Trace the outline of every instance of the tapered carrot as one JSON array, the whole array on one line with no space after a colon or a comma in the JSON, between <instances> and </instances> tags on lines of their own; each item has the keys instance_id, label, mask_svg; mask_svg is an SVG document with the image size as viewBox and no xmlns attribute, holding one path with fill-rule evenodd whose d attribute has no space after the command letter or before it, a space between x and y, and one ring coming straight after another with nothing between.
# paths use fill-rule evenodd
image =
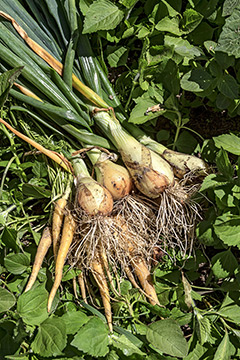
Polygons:
<instances>
[{"instance_id":1,"label":"tapered carrot","mask_svg":"<svg viewBox=\"0 0 240 360\"><path fill-rule=\"evenodd\" d=\"M80 288L81 293L83 301L87 304L88 303L87 300L86 291L84 278L82 270L81 272L78 276L78 281Z\"/></svg>"},{"instance_id":2,"label":"tapered carrot","mask_svg":"<svg viewBox=\"0 0 240 360\"><path fill-rule=\"evenodd\" d=\"M68 252L69 249L73 239L76 226L75 220L74 219L70 212L68 212L65 217L64 222L61 240L56 260L55 269L55 280L48 299L48 312L50 312L53 300L58 289L61 283L62 278L63 268Z\"/></svg>"},{"instance_id":3,"label":"tapered carrot","mask_svg":"<svg viewBox=\"0 0 240 360\"><path fill-rule=\"evenodd\" d=\"M109 281L110 287L114 293L118 296L120 296L120 293L116 290L112 276L110 271L109 266L107 255L105 250L102 245L99 253L102 265L104 270L105 270L107 277Z\"/></svg>"},{"instance_id":4,"label":"tapered carrot","mask_svg":"<svg viewBox=\"0 0 240 360\"><path fill-rule=\"evenodd\" d=\"M38 245L37 251L34 262L31 274L25 289L25 292L31 289L34 284L38 274L43 262L44 258L47 253L48 250L51 245L52 241L51 232L49 227L46 227L43 231L42 236Z\"/></svg>"},{"instance_id":5,"label":"tapered carrot","mask_svg":"<svg viewBox=\"0 0 240 360\"><path fill-rule=\"evenodd\" d=\"M59 247L59 242L61 230L61 227L63 222L64 214L64 210L67 204L67 199L63 197L64 198L61 198L56 201L52 219L52 230L53 248L53 252L55 260L56 261L58 249Z\"/></svg>"},{"instance_id":6,"label":"tapered carrot","mask_svg":"<svg viewBox=\"0 0 240 360\"><path fill-rule=\"evenodd\" d=\"M151 275L146 263L142 258L138 257L138 258L131 261L131 266L132 264L135 273L141 285L144 292L148 298L150 303L153 305L160 305L155 289L153 284Z\"/></svg>"},{"instance_id":7,"label":"tapered carrot","mask_svg":"<svg viewBox=\"0 0 240 360\"><path fill-rule=\"evenodd\" d=\"M112 323L112 314L111 310L110 297L107 280L106 279L103 266L99 256L99 254L97 254L91 264L91 267L93 275L98 285L101 297L103 302L105 314L109 328L110 332L114 331L113 330Z\"/></svg>"},{"instance_id":8,"label":"tapered carrot","mask_svg":"<svg viewBox=\"0 0 240 360\"><path fill-rule=\"evenodd\" d=\"M126 221L122 216L118 215L115 219L116 224L121 230L121 241L124 240L128 254L130 264L133 268L134 272L140 283L144 294L149 300L152 305L160 305L152 280L150 272L145 261L142 256L134 256L135 248L134 246L135 242L134 236L131 232L129 226ZM134 277L130 273L129 269L126 265L125 271L134 287L139 288L135 281Z\"/></svg>"}]
</instances>

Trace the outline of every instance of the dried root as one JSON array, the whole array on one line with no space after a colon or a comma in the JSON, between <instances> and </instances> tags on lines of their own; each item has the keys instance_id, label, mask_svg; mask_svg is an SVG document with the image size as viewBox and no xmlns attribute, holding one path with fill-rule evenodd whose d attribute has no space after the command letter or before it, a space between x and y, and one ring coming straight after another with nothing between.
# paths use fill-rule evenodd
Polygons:
<instances>
[{"instance_id":1,"label":"dried root","mask_svg":"<svg viewBox=\"0 0 240 360\"><path fill-rule=\"evenodd\" d=\"M183 180L165 191L158 200L159 207L157 217L157 224L159 241L158 246L163 252L168 253L168 249L173 249L173 257L177 249L180 250L181 255L185 258L191 254L193 246L194 234L196 224L201 218L200 212L201 208L199 204L191 198L197 192L199 185L186 186L184 180Z\"/></svg>"}]
</instances>

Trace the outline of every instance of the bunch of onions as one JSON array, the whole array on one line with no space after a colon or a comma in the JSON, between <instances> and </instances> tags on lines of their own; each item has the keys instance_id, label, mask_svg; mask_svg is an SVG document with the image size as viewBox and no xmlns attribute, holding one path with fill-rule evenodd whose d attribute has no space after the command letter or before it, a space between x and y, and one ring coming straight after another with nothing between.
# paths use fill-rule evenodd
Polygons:
<instances>
[{"instance_id":1,"label":"bunch of onions","mask_svg":"<svg viewBox=\"0 0 240 360\"><path fill-rule=\"evenodd\" d=\"M43 81L55 91L48 91L49 105L33 92L18 83L16 85L23 95L18 91L12 92L13 95L41 110L51 121L51 129L55 129L52 122L63 129L64 134L57 130L59 134L66 136L65 131L83 146L101 146L118 152L125 167L112 161L105 152L95 148L87 151L96 174L96 180L90 175L83 159L76 154L71 159L71 165L58 156L58 163L75 175L75 204L68 204L68 194L63 196L63 211L58 211L59 222L64 221L61 238L67 238L66 244L59 240L59 233L54 241L55 246L56 270L54 285L49 297L48 310L50 310L53 299L60 284L64 262L68 256L71 266L76 266L82 271L78 278L82 296L86 301L86 275L90 271L98 284L110 330L112 330L112 321L110 301L109 284L115 293L119 294L112 280L112 271L116 274L119 264L132 283L142 291L153 305L159 304L150 276L150 260L155 246L166 252L170 246L175 251L176 244L184 256L192 244L195 222L198 215L198 205L189 198L190 191L186 190L179 178L185 178L186 174L205 175L207 168L204 162L198 158L169 150L148 137L138 128L123 121L123 126L117 119L113 110L104 99L81 81L72 71L69 78L65 78L63 65L36 42L32 40L13 18L6 13L0 12L1 16L10 21L18 33L36 54L32 54L27 46L28 55L22 75L28 82L32 81L38 92L43 92ZM16 66L18 59L14 52L20 55L24 45L20 40L19 48L5 36L3 42L8 46L1 45L0 57L11 66ZM79 103L92 114L94 124L104 137L92 132L87 114L80 109ZM39 85L34 75L35 69L41 78ZM56 118L57 110L61 115L61 119ZM61 101L66 110L61 112ZM71 84L78 93L79 97L71 88ZM57 84L51 83L52 76ZM55 70L53 73L46 63ZM66 120L72 121L70 125Z\"/></svg>"}]
</instances>

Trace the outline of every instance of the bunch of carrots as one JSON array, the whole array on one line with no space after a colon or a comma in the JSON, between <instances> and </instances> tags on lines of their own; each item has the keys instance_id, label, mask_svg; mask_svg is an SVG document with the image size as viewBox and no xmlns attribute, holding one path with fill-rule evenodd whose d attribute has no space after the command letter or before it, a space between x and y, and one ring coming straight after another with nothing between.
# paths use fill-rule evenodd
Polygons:
<instances>
[{"instance_id":1,"label":"bunch of carrots","mask_svg":"<svg viewBox=\"0 0 240 360\"><path fill-rule=\"evenodd\" d=\"M2 119L0 121L14 133L53 160L69 173L69 181L64 192L55 204L50 224L44 230L38 248L30 277L25 292L32 288L48 250L52 245L55 261L55 276L48 302L48 311L51 310L53 300L61 283L64 265L67 259L71 265L81 270L78 280L83 300L87 301L86 288L86 273L91 272L98 285L110 331L112 331L112 317L109 287L118 295L120 290L115 288L112 273L116 274L120 266L124 275L147 297L151 304L160 306L151 276L151 262L155 248L165 251L170 242L177 245L184 254L191 245L198 207L189 197L196 186L191 184L192 179L200 181L207 173L208 167L202 160L194 156L182 154L168 149L146 135L136 126L128 123L117 106L115 111L100 95L80 80L75 74L72 61L71 78L65 76L64 65L37 42L29 37L26 31L6 12L0 11L0 15L14 26L12 31L8 31L8 25L1 30L0 57L2 61L2 69L8 70L8 66L24 66L19 81L15 81L11 94L20 100L34 107L47 120L44 125L69 139L72 149L67 158L61 154L50 151L16 130ZM95 179L90 173L83 156L87 155L95 172ZM47 84L53 91L47 96L43 91L42 84ZM113 93L106 79L102 76L103 86ZM102 75L101 69L95 64L96 75ZM26 59L21 58L22 49L26 49ZM34 71L40 79L39 83L35 80ZM15 29L24 41L23 43L16 34ZM28 22L33 21L28 13ZM74 59L74 46L71 53Z\"/></svg>"}]
</instances>

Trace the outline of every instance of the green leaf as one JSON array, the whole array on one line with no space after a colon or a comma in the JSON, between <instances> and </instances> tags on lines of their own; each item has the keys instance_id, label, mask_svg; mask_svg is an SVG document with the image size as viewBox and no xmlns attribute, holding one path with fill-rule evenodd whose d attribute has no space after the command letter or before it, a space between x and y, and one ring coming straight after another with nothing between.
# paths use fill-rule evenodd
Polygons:
<instances>
[{"instance_id":1,"label":"green leaf","mask_svg":"<svg viewBox=\"0 0 240 360\"><path fill-rule=\"evenodd\" d=\"M231 15L233 11L235 8L239 8L240 6L240 0L225 0L223 5L222 16L227 16Z\"/></svg>"},{"instance_id":2,"label":"green leaf","mask_svg":"<svg viewBox=\"0 0 240 360\"><path fill-rule=\"evenodd\" d=\"M220 173L222 173L230 182L232 178L234 173L234 169L228 157L228 155L226 151L222 149L217 153L216 160L217 167Z\"/></svg>"},{"instance_id":3,"label":"green leaf","mask_svg":"<svg viewBox=\"0 0 240 360\"><path fill-rule=\"evenodd\" d=\"M88 322L90 318L84 313L81 311L71 311L73 312L68 311L68 312L64 314L61 318L64 322L66 326L66 333L69 334L75 334L82 326Z\"/></svg>"},{"instance_id":4,"label":"green leaf","mask_svg":"<svg viewBox=\"0 0 240 360\"><path fill-rule=\"evenodd\" d=\"M228 333L226 330L225 333L224 337L218 347L214 356L213 360L230 360L231 356L230 351L230 345Z\"/></svg>"},{"instance_id":5,"label":"green leaf","mask_svg":"<svg viewBox=\"0 0 240 360\"><path fill-rule=\"evenodd\" d=\"M230 295L231 293L227 295L226 296L218 313L222 316L230 319L236 323L240 323L240 310L239 295L237 291L237 296Z\"/></svg>"},{"instance_id":6,"label":"green leaf","mask_svg":"<svg viewBox=\"0 0 240 360\"><path fill-rule=\"evenodd\" d=\"M211 325L210 321L206 316L202 316L197 310L195 310L196 320L196 331L200 344L202 345L206 342L210 340L211 336Z\"/></svg>"},{"instance_id":7,"label":"green leaf","mask_svg":"<svg viewBox=\"0 0 240 360\"><path fill-rule=\"evenodd\" d=\"M5 312L14 306L16 302L15 296L12 293L5 289L1 287L0 288L0 313Z\"/></svg>"},{"instance_id":8,"label":"green leaf","mask_svg":"<svg viewBox=\"0 0 240 360\"><path fill-rule=\"evenodd\" d=\"M114 336L113 341L113 346L118 349L119 349L123 352L124 356L130 356L134 354L143 355L145 354L135 345L124 335L122 335L119 337Z\"/></svg>"},{"instance_id":9,"label":"green leaf","mask_svg":"<svg viewBox=\"0 0 240 360\"><path fill-rule=\"evenodd\" d=\"M240 216L236 215L226 214L223 215L218 217L215 222L214 226L214 230L219 239L223 241L224 244L231 246L236 246L240 249L239 233L240 231Z\"/></svg>"},{"instance_id":10,"label":"green leaf","mask_svg":"<svg viewBox=\"0 0 240 360\"><path fill-rule=\"evenodd\" d=\"M67 342L66 327L64 322L59 318L50 318L46 320L39 326L37 334L32 344L32 349L35 353L39 354L44 357L57 356L62 354L62 350L66 347Z\"/></svg>"},{"instance_id":11,"label":"green leaf","mask_svg":"<svg viewBox=\"0 0 240 360\"><path fill-rule=\"evenodd\" d=\"M95 0L89 7L87 11L86 16L84 21L83 34L95 32L101 30L111 30L115 28L119 24L123 18L124 14L115 4L110 1L106 0Z\"/></svg>"},{"instance_id":12,"label":"green leaf","mask_svg":"<svg viewBox=\"0 0 240 360\"><path fill-rule=\"evenodd\" d=\"M180 36L181 34L181 32L179 28L179 19L177 18L173 18L165 17L157 23L155 28L159 31L172 33L172 34Z\"/></svg>"},{"instance_id":13,"label":"green leaf","mask_svg":"<svg viewBox=\"0 0 240 360\"><path fill-rule=\"evenodd\" d=\"M51 191L39 186L30 184L23 184L22 190L24 195L28 197L32 197L36 199L49 198L51 197Z\"/></svg>"},{"instance_id":14,"label":"green leaf","mask_svg":"<svg viewBox=\"0 0 240 360\"><path fill-rule=\"evenodd\" d=\"M197 144L197 141L193 135L188 131L183 130L177 140L176 145L178 151L184 153L191 154L194 150Z\"/></svg>"},{"instance_id":15,"label":"green leaf","mask_svg":"<svg viewBox=\"0 0 240 360\"><path fill-rule=\"evenodd\" d=\"M94 357L98 357L105 356L109 352L108 343L109 345L108 332L106 325L98 318L94 317L87 324L80 328L77 334L71 343L71 345L75 346L77 349L82 351Z\"/></svg>"},{"instance_id":16,"label":"green leaf","mask_svg":"<svg viewBox=\"0 0 240 360\"><path fill-rule=\"evenodd\" d=\"M10 254L6 256L4 260L4 264L8 271L11 273L16 275L24 273L30 265L30 256L25 254L20 253L18 254Z\"/></svg>"},{"instance_id":17,"label":"green leaf","mask_svg":"<svg viewBox=\"0 0 240 360\"><path fill-rule=\"evenodd\" d=\"M235 270L238 266L238 263L235 257L232 253L230 249L229 250L221 252L217 254L211 259L212 267L213 274L218 278L225 278L233 274Z\"/></svg>"},{"instance_id":18,"label":"green leaf","mask_svg":"<svg viewBox=\"0 0 240 360\"><path fill-rule=\"evenodd\" d=\"M127 60L128 54L128 50L127 48L122 46L122 47L117 48L116 50L110 53L107 57L109 64L112 67L116 67L120 66L125 65ZM114 47L113 47L114 49L116 48Z\"/></svg>"},{"instance_id":19,"label":"green leaf","mask_svg":"<svg viewBox=\"0 0 240 360\"><path fill-rule=\"evenodd\" d=\"M201 358L207 350L206 348L199 343L197 342L194 348L188 355L184 360L200 360Z\"/></svg>"},{"instance_id":20,"label":"green leaf","mask_svg":"<svg viewBox=\"0 0 240 360\"><path fill-rule=\"evenodd\" d=\"M221 51L226 53L229 55L233 55L237 58L239 58L240 56L240 49L239 45L240 41L240 28L239 24L240 14L240 9L236 7L233 11L231 16L227 18L222 30L222 31L219 37L218 44L216 48L216 51Z\"/></svg>"},{"instance_id":21,"label":"green leaf","mask_svg":"<svg viewBox=\"0 0 240 360\"><path fill-rule=\"evenodd\" d=\"M238 98L239 90L239 86L235 78L228 74L224 74L221 80L218 84L218 88L220 92L221 93L227 97L233 100Z\"/></svg>"},{"instance_id":22,"label":"green leaf","mask_svg":"<svg viewBox=\"0 0 240 360\"><path fill-rule=\"evenodd\" d=\"M165 320L161 320L156 322L149 325L146 336L148 341L155 347L162 352L172 356L183 357L187 355L188 350L188 346L186 341L179 326L172 320L169 319Z\"/></svg>"},{"instance_id":23,"label":"green leaf","mask_svg":"<svg viewBox=\"0 0 240 360\"><path fill-rule=\"evenodd\" d=\"M196 47L190 44L186 39L178 38L167 35L164 38L164 44L168 46L173 47L176 54L180 55L181 57L186 58L183 62L187 64L186 59L191 60L189 59L193 59L196 57L201 55L201 50Z\"/></svg>"},{"instance_id":24,"label":"green leaf","mask_svg":"<svg viewBox=\"0 0 240 360\"><path fill-rule=\"evenodd\" d=\"M14 83L14 82L19 76L23 68L24 67L17 67L13 69L5 72L0 75L0 108L2 107L4 103L8 96L10 89Z\"/></svg>"},{"instance_id":25,"label":"green leaf","mask_svg":"<svg viewBox=\"0 0 240 360\"><path fill-rule=\"evenodd\" d=\"M161 114L165 112L165 110L153 112L150 112L146 113L147 110L152 107L156 105L158 105L158 103L150 98L140 98L130 114L129 121L131 123L138 124L142 124L148 121L160 116Z\"/></svg>"},{"instance_id":26,"label":"green leaf","mask_svg":"<svg viewBox=\"0 0 240 360\"><path fill-rule=\"evenodd\" d=\"M165 0L160 1L164 4L165 4L166 7L169 15L172 17L179 15L179 12L174 9L177 7L178 7L175 1L172 2L168 0L169 1ZM180 12L180 9L179 10Z\"/></svg>"},{"instance_id":27,"label":"green leaf","mask_svg":"<svg viewBox=\"0 0 240 360\"><path fill-rule=\"evenodd\" d=\"M18 232L14 229L7 227L5 227L3 232L2 233L1 239L4 245L8 247L9 249L13 249L14 251L18 251L19 249L18 245L17 244L18 236Z\"/></svg>"},{"instance_id":28,"label":"green leaf","mask_svg":"<svg viewBox=\"0 0 240 360\"><path fill-rule=\"evenodd\" d=\"M198 68L190 71L183 76L180 83L183 89L188 91L200 93L206 90L211 86L213 79L211 75L205 70L200 68Z\"/></svg>"},{"instance_id":29,"label":"green leaf","mask_svg":"<svg viewBox=\"0 0 240 360\"><path fill-rule=\"evenodd\" d=\"M186 34L187 34L193 31L201 22L203 18L203 15L193 9L187 9L183 14L183 18L182 31Z\"/></svg>"},{"instance_id":30,"label":"green leaf","mask_svg":"<svg viewBox=\"0 0 240 360\"><path fill-rule=\"evenodd\" d=\"M235 155L240 155L240 138L237 136L233 134L224 134L213 138L215 144L217 148L222 148L227 151Z\"/></svg>"},{"instance_id":31,"label":"green leaf","mask_svg":"<svg viewBox=\"0 0 240 360\"><path fill-rule=\"evenodd\" d=\"M47 309L48 293L42 285L25 292L21 295L18 300L17 306L17 310L19 314L22 318L25 323L31 325L38 325L42 322L47 319L48 315Z\"/></svg>"},{"instance_id":32,"label":"green leaf","mask_svg":"<svg viewBox=\"0 0 240 360\"><path fill-rule=\"evenodd\" d=\"M34 175L38 178L46 177L48 174L48 172L46 164L38 161L34 162L34 163L32 167L32 171Z\"/></svg>"}]
</instances>

